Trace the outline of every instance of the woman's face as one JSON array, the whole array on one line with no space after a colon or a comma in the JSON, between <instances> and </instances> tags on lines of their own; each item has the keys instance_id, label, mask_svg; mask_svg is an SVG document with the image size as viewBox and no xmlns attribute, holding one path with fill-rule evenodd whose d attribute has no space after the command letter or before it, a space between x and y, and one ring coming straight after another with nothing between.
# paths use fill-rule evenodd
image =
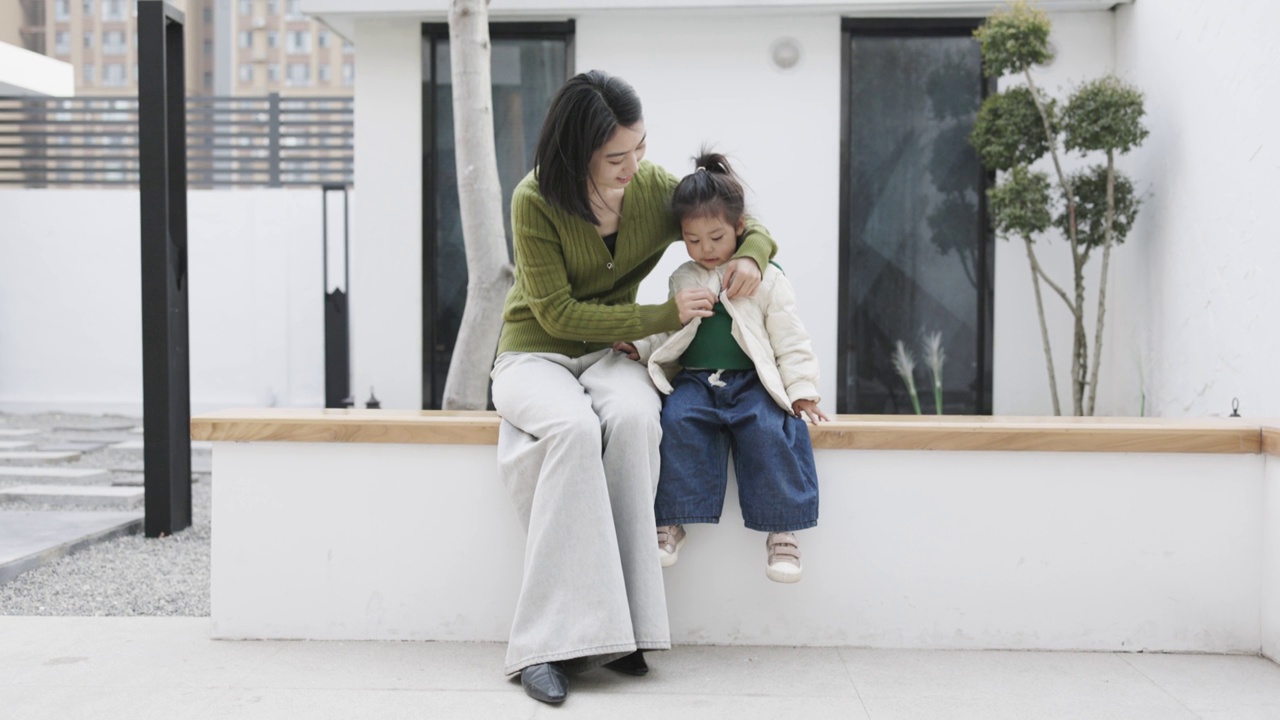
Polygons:
<instances>
[{"instance_id":1,"label":"woman's face","mask_svg":"<svg viewBox=\"0 0 1280 720\"><path fill-rule=\"evenodd\" d=\"M646 150L646 132L643 119L630 126L619 126L605 143L594 152L589 162L589 172L595 187L588 189L603 192L609 190L623 190L631 180Z\"/></svg>"}]
</instances>

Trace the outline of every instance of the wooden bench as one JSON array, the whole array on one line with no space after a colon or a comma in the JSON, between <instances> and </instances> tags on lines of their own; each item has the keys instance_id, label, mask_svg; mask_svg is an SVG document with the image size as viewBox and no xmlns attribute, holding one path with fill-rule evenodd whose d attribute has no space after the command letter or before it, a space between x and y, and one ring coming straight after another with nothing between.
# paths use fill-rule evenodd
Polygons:
<instances>
[{"instance_id":1,"label":"wooden bench","mask_svg":"<svg viewBox=\"0 0 1280 720\"><path fill-rule=\"evenodd\" d=\"M823 494L820 526L802 533L806 578L796 586L777 585L764 578L763 535L745 530L731 489L720 526L693 526L679 565L664 571L675 642L934 648L982 648L1242 652L1280 656L1280 427L1239 419L1197 420L842 416L811 431ZM212 624L214 637L504 641L518 590L524 538L494 469L498 419L493 413L372 410L271 410L224 411L192 419L192 438L214 441Z\"/></svg>"}]
</instances>

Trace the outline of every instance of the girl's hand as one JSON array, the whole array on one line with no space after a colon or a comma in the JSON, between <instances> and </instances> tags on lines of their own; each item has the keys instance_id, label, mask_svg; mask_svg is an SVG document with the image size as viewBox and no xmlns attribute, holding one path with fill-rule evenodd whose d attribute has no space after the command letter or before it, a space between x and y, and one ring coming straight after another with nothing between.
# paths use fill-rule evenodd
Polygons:
<instances>
[{"instance_id":1,"label":"girl's hand","mask_svg":"<svg viewBox=\"0 0 1280 720\"><path fill-rule=\"evenodd\" d=\"M633 344L628 342L615 342L612 347L613 350L624 354L630 359L634 361L639 361L639 355L637 350Z\"/></svg>"},{"instance_id":2,"label":"girl's hand","mask_svg":"<svg viewBox=\"0 0 1280 720\"><path fill-rule=\"evenodd\" d=\"M829 417L825 415L818 406L818 403L812 400L804 399L793 402L793 410L796 416L806 420L812 424L816 424L820 421L830 421Z\"/></svg>"},{"instance_id":3,"label":"girl's hand","mask_svg":"<svg viewBox=\"0 0 1280 720\"><path fill-rule=\"evenodd\" d=\"M744 257L731 260L725 263L724 286L728 299L734 299L741 297L753 297L762 279L761 270L753 259Z\"/></svg>"},{"instance_id":4,"label":"girl's hand","mask_svg":"<svg viewBox=\"0 0 1280 720\"><path fill-rule=\"evenodd\" d=\"M680 321L682 325L688 324L694 317L709 317L713 315L713 309L717 299L715 294L704 288L687 288L677 292L675 297L679 314Z\"/></svg>"}]
</instances>

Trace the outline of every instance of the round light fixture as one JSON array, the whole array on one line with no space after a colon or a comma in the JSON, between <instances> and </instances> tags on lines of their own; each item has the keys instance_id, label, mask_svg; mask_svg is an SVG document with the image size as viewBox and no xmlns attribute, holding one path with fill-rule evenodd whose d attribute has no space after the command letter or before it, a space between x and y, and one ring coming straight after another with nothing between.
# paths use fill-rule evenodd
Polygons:
<instances>
[{"instance_id":1,"label":"round light fixture","mask_svg":"<svg viewBox=\"0 0 1280 720\"><path fill-rule=\"evenodd\" d=\"M801 58L801 49L799 44L794 38L784 37L775 41L770 48L770 57L774 67L787 72L797 66Z\"/></svg>"}]
</instances>

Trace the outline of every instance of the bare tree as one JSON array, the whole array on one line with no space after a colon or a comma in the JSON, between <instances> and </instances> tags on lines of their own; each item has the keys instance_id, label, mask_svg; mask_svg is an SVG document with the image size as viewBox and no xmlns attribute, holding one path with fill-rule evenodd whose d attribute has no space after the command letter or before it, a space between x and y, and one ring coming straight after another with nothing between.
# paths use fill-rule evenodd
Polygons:
<instances>
[{"instance_id":1,"label":"bare tree","mask_svg":"<svg viewBox=\"0 0 1280 720\"><path fill-rule=\"evenodd\" d=\"M495 143L491 81L491 58L487 0L451 0L449 16L452 89L458 190L468 276L465 307L443 394L444 409L483 409L487 407L489 374L501 328L503 303L514 279L507 251Z\"/></svg>"}]
</instances>

